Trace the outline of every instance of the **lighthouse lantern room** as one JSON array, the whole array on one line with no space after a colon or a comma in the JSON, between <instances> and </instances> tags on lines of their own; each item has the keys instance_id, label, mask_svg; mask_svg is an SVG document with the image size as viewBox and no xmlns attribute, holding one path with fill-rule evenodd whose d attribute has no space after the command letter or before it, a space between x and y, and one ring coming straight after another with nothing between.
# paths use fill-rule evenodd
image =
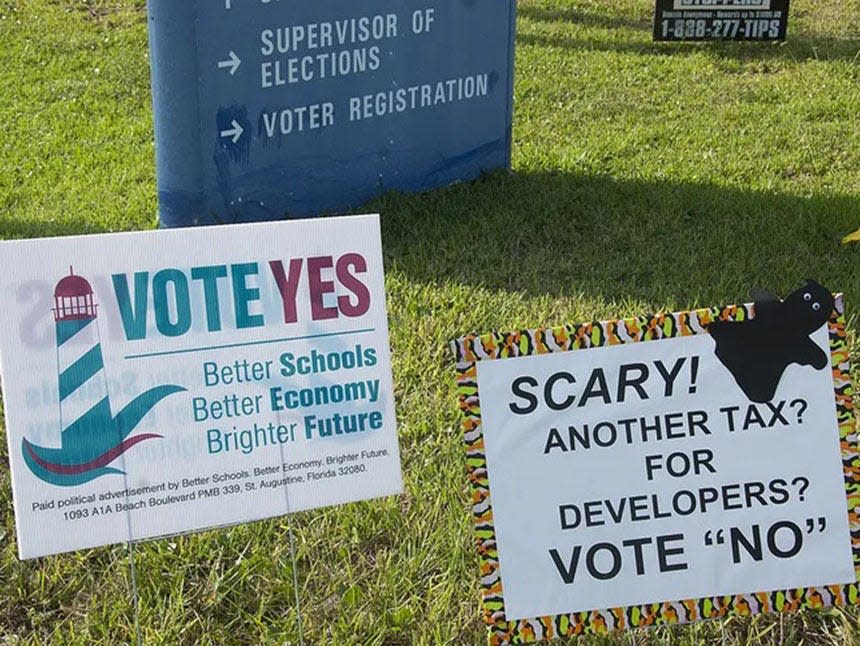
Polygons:
<instances>
[{"instance_id":1,"label":"lighthouse lantern room","mask_svg":"<svg viewBox=\"0 0 860 646\"><path fill-rule=\"evenodd\" d=\"M75 275L71 266L70 275L63 278L56 286L54 294L55 307L53 309L55 321L75 321L93 319L97 317L97 306L94 301L93 290L89 282L81 276Z\"/></svg>"}]
</instances>

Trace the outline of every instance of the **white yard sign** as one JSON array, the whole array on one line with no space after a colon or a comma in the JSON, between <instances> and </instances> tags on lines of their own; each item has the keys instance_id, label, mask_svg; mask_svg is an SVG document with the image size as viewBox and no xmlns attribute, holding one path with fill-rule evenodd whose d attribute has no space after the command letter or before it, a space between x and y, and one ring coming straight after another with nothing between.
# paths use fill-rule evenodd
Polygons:
<instances>
[{"instance_id":1,"label":"white yard sign","mask_svg":"<svg viewBox=\"0 0 860 646\"><path fill-rule=\"evenodd\" d=\"M763 300L755 305L462 338L454 343L476 523L481 551L485 603L500 631L545 625L537 618L614 617L607 609L680 608L685 600L734 599L757 592L810 590L856 582L848 511L857 481L850 466L856 458L842 302L812 280L783 300Z\"/></svg>"},{"instance_id":2,"label":"white yard sign","mask_svg":"<svg viewBox=\"0 0 860 646\"><path fill-rule=\"evenodd\" d=\"M379 224L377 215L305 221L8 242L0 244L0 296L7 305L0 313L0 361L20 554L24 558L257 520L303 510L399 493L402 487L391 374Z\"/></svg>"},{"instance_id":3,"label":"white yard sign","mask_svg":"<svg viewBox=\"0 0 860 646\"><path fill-rule=\"evenodd\" d=\"M478 363L478 378L507 619L538 617L583 610L854 581L854 575L831 373L789 368L773 404L755 404L744 400L730 374L717 362L709 334L691 337L508 360ZM758 560L743 547L760 535L763 555ZM601 369L607 387L588 380ZM694 386L689 374L693 357L699 365ZM824 327L816 336L823 349L828 345ZM524 376L534 379L536 387L516 381ZM783 521L791 522L769 533L770 527ZM517 397L512 387L536 399ZM797 541L794 527L804 534Z\"/></svg>"}]
</instances>

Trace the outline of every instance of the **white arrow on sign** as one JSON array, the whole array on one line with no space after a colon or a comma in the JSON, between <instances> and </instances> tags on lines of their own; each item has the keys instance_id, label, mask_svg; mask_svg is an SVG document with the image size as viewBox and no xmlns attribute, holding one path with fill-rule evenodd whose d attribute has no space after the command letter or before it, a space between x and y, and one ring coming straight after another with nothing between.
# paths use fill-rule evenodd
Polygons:
<instances>
[{"instance_id":1,"label":"white arrow on sign","mask_svg":"<svg viewBox=\"0 0 860 646\"><path fill-rule=\"evenodd\" d=\"M236 72L241 64L241 60L232 49L229 53L229 60L225 60L218 62L218 68L221 69L230 68L230 76L235 75Z\"/></svg>"},{"instance_id":2,"label":"white arrow on sign","mask_svg":"<svg viewBox=\"0 0 860 646\"><path fill-rule=\"evenodd\" d=\"M232 138L232 143L236 144L239 140L243 134L244 130L240 124L234 119L232 122L232 128L228 130L221 131L220 136L223 138Z\"/></svg>"}]
</instances>

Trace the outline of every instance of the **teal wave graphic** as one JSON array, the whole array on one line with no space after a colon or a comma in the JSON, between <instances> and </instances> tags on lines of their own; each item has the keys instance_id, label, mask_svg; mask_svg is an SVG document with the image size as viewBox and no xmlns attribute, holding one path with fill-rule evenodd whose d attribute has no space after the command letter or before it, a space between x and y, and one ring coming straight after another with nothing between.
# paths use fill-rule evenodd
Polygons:
<instances>
[{"instance_id":1,"label":"teal wave graphic","mask_svg":"<svg viewBox=\"0 0 860 646\"><path fill-rule=\"evenodd\" d=\"M103 399L63 432L61 449L55 449L42 447L32 444L26 438L22 442L22 451L25 462L34 474L44 481L57 486L77 486L106 475L122 475L123 471L107 466L131 447L143 441L161 437L153 434L130 435L148 413L164 398L187 389L173 385L162 385L144 392L129 403L116 416L112 416L108 397Z\"/></svg>"}]
</instances>

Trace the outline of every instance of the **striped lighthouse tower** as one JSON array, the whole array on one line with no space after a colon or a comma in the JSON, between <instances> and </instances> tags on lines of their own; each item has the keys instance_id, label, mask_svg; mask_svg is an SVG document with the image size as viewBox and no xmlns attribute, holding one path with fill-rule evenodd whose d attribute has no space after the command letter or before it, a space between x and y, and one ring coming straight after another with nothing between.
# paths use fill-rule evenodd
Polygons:
<instances>
[{"instance_id":1,"label":"striped lighthouse tower","mask_svg":"<svg viewBox=\"0 0 860 646\"><path fill-rule=\"evenodd\" d=\"M56 331L57 361L60 408L60 425L63 433L76 424L86 426L87 416L99 421L98 429L89 429L101 433L106 430L100 420L111 419L111 413L104 364L97 323L98 309L90 283L70 269L70 275L63 278L55 287L53 311Z\"/></svg>"},{"instance_id":2,"label":"striped lighthouse tower","mask_svg":"<svg viewBox=\"0 0 860 646\"><path fill-rule=\"evenodd\" d=\"M164 397L186 390L177 385L159 385L140 394L122 408L116 415L112 414L97 321L98 309L90 283L70 269L70 275L63 278L55 287L53 315L55 319L61 440L60 448L35 445L26 439L22 439L22 451L25 462L33 473L44 481L57 486L76 486L106 475L124 474L123 470L112 465L122 454L141 442L162 437L151 433L132 434L141 421Z\"/></svg>"}]
</instances>

